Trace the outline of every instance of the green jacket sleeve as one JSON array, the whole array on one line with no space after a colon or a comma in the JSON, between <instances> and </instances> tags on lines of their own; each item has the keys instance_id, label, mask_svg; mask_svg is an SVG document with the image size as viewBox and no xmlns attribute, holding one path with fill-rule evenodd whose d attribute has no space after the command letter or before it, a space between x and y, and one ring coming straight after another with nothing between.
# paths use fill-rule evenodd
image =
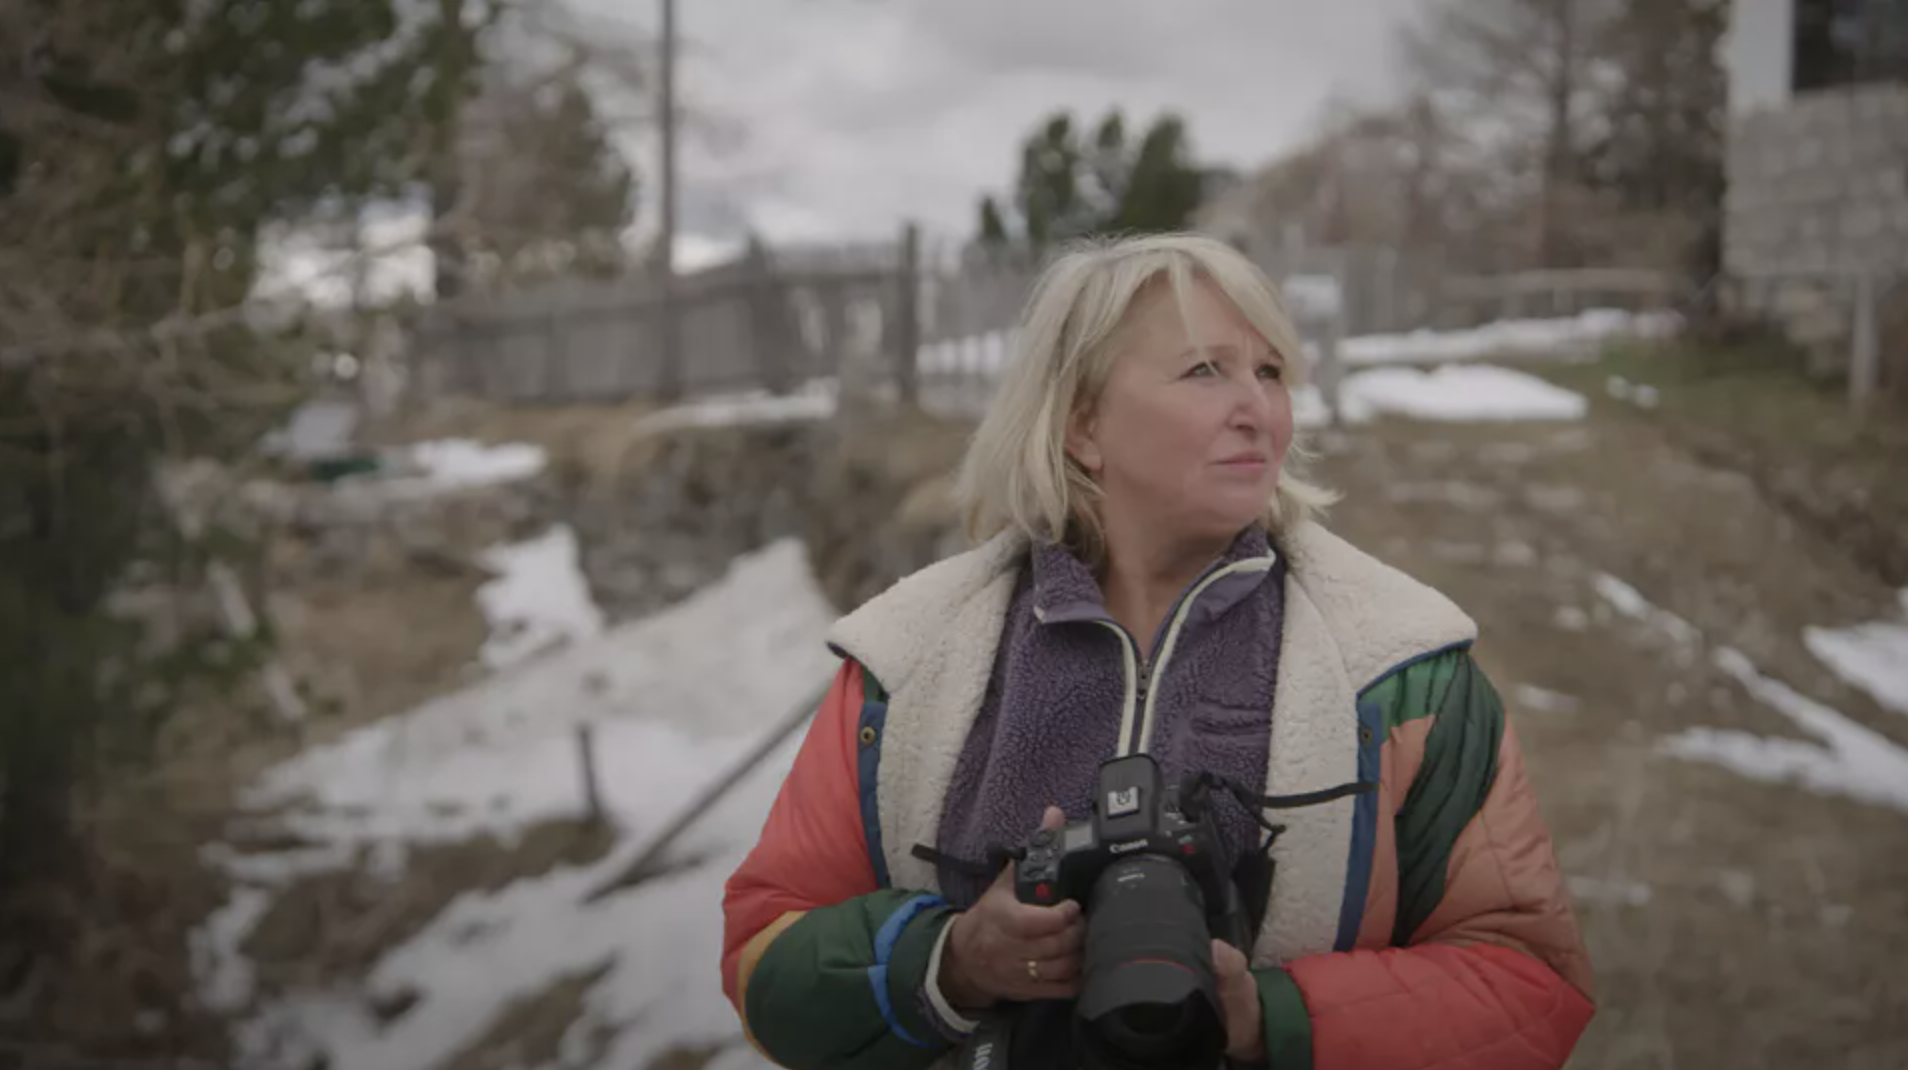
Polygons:
<instances>
[{"instance_id":1,"label":"green jacket sleeve","mask_svg":"<svg viewBox=\"0 0 1908 1070\"><path fill-rule=\"evenodd\" d=\"M927 1000L928 969L936 944L954 912L937 896L902 890L884 890L809 911L774 938L756 965L746 990L746 1018L757 1047L779 1065L794 1070L921 1070L948 1052L952 1043Z\"/></svg>"}]
</instances>

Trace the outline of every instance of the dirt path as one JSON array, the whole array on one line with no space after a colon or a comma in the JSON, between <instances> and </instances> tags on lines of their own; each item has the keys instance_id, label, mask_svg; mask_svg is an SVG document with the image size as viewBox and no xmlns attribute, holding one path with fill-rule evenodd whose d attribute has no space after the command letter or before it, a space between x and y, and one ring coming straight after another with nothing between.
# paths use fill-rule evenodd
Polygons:
<instances>
[{"instance_id":1,"label":"dirt path","mask_svg":"<svg viewBox=\"0 0 1908 1070\"><path fill-rule=\"evenodd\" d=\"M1782 1068L1811 1065L1900 1070L1908 1056L1908 812L1800 787L1749 780L1724 768L1661 754L1664 740L1703 727L1821 743L1747 687L1784 684L1908 749L1908 721L1841 683L1804 648L1802 628L1883 618L1897 607L1894 592L1770 507L1745 478L1701 466L1648 428L1605 412L1582 424L1468 426L1389 423L1328 444L1320 474L1349 495L1333 514L1333 526L1364 547L1450 593L1481 622L1480 656L1506 696L1577 904L1597 970L1601 1010L1572 1067Z\"/></svg>"}]
</instances>

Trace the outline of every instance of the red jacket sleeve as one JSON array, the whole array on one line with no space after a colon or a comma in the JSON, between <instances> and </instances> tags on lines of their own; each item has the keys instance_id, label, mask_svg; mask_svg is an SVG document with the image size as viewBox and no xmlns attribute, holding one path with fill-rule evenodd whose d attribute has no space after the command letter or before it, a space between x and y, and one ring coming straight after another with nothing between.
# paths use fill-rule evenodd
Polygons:
<instances>
[{"instance_id":1,"label":"red jacket sleeve","mask_svg":"<svg viewBox=\"0 0 1908 1070\"><path fill-rule=\"evenodd\" d=\"M1322 1070L1549 1070L1565 1064L1595 1010L1589 965L1513 731L1506 727L1498 751L1498 770L1482 805L1455 842L1444 899L1405 947L1318 955L1294 961L1289 968L1311 1017L1313 1065Z\"/></svg>"},{"instance_id":2,"label":"red jacket sleeve","mask_svg":"<svg viewBox=\"0 0 1908 1070\"><path fill-rule=\"evenodd\" d=\"M865 842L858 785L857 735L864 695L861 668L851 660L843 661L773 805L757 844L725 885L722 985L732 1004L736 999L745 946L781 917L831 905L879 890Z\"/></svg>"}]
</instances>

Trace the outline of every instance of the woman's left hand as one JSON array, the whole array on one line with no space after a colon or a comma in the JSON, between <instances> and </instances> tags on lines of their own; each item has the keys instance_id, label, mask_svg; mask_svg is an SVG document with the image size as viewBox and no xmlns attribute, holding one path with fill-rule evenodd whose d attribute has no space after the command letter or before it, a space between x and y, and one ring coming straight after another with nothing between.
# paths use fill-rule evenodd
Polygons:
<instances>
[{"instance_id":1,"label":"woman's left hand","mask_svg":"<svg viewBox=\"0 0 1908 1070\"><path fill-rule=\"evenodd\" d=\"M1240 951L1225 941L1214 939L1212 946L1212 954L1217 982L1219 999L1227 1030L1227 1057L1240 1062L1256 1062L1264 1058L1263 1019L1256 978L1251 974L1248 961Z\"/></svg>"}]
</instances>

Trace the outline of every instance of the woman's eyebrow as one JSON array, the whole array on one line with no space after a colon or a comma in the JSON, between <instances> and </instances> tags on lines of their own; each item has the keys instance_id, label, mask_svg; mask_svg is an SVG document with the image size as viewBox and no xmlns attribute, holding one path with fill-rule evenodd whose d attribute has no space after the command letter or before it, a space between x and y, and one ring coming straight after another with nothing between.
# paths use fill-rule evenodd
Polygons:
<instances>
[{"instance_id":1,"label":"woman's eyebrow","mask_svg":"<svg viewBox=\"0 0 1908 1070\"><path fill-rule=\"evenodd\" d=\"M1205 355L1235 356L1241 352L1240 347L1231 343L1213 343L1215 344L1197 345L1188 348L1179 355L1179 359L1185 359Z\"/></svg>"},{"instance_id":2,"label":"woman's eyebrow","mask_svg":"<svg viewBox=\"0 0 1908 1070\"><path fill-rule=\"evenodd\" d=\"M1204 355L1227 356L1238 356L1245 350L1233 343L1222 342L1208 345L1193 346L1180 353L1177 359L1184 360ZM1270 344L1252 348L1254 356L1266 356L1282 364L1286 357Z\"/></svg>"}]
</instances>

